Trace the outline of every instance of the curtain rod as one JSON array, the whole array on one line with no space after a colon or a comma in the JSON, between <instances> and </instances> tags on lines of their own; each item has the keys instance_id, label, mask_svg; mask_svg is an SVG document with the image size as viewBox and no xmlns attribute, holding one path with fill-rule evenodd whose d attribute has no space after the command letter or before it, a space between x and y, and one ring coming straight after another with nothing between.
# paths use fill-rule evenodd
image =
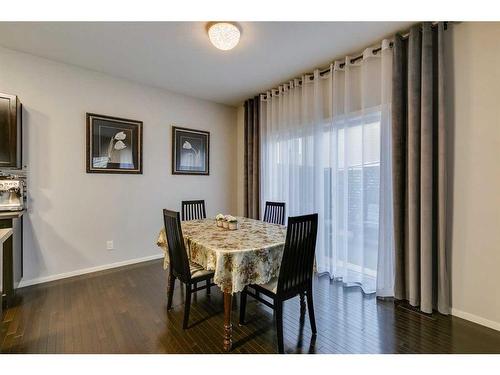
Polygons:
<instances>
[{"instance_id":1,"label":"curtain rod","mask_svg":"<svg viewBox=\"0 0 500 375\"><path fill-rule=\"evenodd\" d=\"M363 59L363 54L361 54L350 59L350 63L352 64L359 60ZM331 68L329 67L324 69L320 70L319 75L322 76L330 72ZM402 39L408 39L409 35L409 31L404 32L406 33L399 33ZM382 47L378 47L373 49L373 53L376 54L382 50ZM445 21L444 24L444 30L447 30L449 21ZM431 27L433 28L437 26L439 22L432 22ZM345 63L341 63L340 66L341 68L345 66ZM267 96L267 93L262 93L258 96L263 95ZM391 41L389 45L391 49L393 45ZM311 75L314 73L307 73L303 75ZM302 80L300 78L299 80L299 84L302 84ZM276 90L274 88L270 89L271 93L271 97L272 95L272 90ZM289 83L285 83L285 85L287 84Z\"/></svg>"}]
</instances>

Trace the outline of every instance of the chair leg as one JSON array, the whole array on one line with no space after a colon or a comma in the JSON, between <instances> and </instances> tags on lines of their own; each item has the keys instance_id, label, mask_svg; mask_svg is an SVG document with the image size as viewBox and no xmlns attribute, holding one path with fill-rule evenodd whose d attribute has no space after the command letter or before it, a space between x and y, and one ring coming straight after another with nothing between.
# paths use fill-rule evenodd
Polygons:
<instances>
[{"instance_id":1,"label":"chair leg","mask_svg":"<svg viewBox=\"0 0 500 375\"><path fill-rule=\"evenodd\" d=\"M305 297L305 292L301 292L300 295L300 312L301 318L305 313L306 308Z\"/></svg>"},{"instance_id":2,"label":"chair leg","mask_svg":"<svg viewBox=\"0 0 500 375\"><path fill-rule=\"evenodd\" d=\"M309 316L312 333L315 334L317 333L315 318L313 300L313 295L312 286L308 288L307 295L308 312Z\"/></svg>"},{"instance_id":3,"label":"chair leg","mask_svg":"<svg viewBox=\"0 0 500 375\"><path fill-rule=\"evenodd\" d=\"M187 329L188 327L189 317L191 301L191 285L187 284L186 287L186 296L184 314L183 329Z\"/></svg>"},{"instance_id":4,"label":"chair leg","mask_svg":"<svg viewBox=\"0 0 500 375\"><path fill-rule=\"evenodd\" d=\"M208 295L212 294L211 293L211 285L210 287L211 282L210 279L208 279L206 280L206 284L207 290L206 288L207 294Z\"/></svg>"},{"instance_id":5,"label":"chair leg","mask_svg":"<svg viewBox=\"0 0 500 375\"><path fill-rule=\"evenodd\" d=\"M173 295L175 284L175 276L171 273L169 273L168 287L167 296L167 310L170 310L172 307L172 303Z\"/></svg>"},{"instance_id":6,"label":"chair leg","mask_svg":"<svg viewBox=\"0 0 500 375\"><path fill-rule=\"evenodd\" d=\"M278 353L283 354L284 352L283 331L283 302L281 301L275 301L275 307L276 327L277 333L278 349Z\"/></svg>"},{"instance_id":7,"label":"chair leg","mask_svg":"<svg viewBox=\"0 0 500 375\"><path fill-rule=\"evenodd\" d=\"M245 325L246 304L247 300L247 292L246 288L244 288L240 296L240 311L239 324L243 325L244 323Z\"/></svg>"}]
</instances>

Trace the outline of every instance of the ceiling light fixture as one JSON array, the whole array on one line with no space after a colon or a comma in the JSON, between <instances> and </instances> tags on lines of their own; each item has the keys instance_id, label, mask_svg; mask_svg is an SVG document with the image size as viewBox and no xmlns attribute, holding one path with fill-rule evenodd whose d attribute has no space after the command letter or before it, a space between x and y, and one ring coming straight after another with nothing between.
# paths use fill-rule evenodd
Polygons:
<instances>
[{"instance_id":1,"label":"ceiling light fixture","mask_svg":"<svg viewBox=\"0 0 500 375\"><path fill-rule=\"evenodd\" d=\"M224 51L233 49L238 43L240 38L240 30L235 24L227 22L215 22L217 23L210 24L208 28L208 35L210 40L215 47L219 49Z\"/></svg>"}]
</instances>

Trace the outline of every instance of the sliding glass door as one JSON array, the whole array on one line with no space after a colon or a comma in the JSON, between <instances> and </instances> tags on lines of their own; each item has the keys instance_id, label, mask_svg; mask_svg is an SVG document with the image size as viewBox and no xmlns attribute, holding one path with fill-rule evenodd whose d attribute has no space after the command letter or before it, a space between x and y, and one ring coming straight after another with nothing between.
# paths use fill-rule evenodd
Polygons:
<instances>
[{"instance_id":1,"label":"sliding glass door","mask_svg":"<svg viewBox=\"0 0 500 375\"><path fill-rule=\"evenodd\" d=\"M349 284L358 283L368 292L375 292L377 265L379 220L380 168L380 111L376 108L368 113L361 113L342 118L325 127L325 137L330 145L330 156L324 171L325 216L324 221L325 253L332 261L323 271L332 272L333 276Z\"/></svg>"},{"instance_id":2,"label":"sliding glass door","mask_svg":"<svg viewBox=\"0 0 500 375\"><path fill-rule=\"evenodd\" d=\"M328 74L316 70L313 74L304 76L267 93L261 99L261 191L262 207L269 200L286 202L288 214L292 216L316 212L319 216L316 262L318 272L343 281L347 285L360 285L366 293L382 291L380 295L391 295L393 277L387 273L392 271L392 211L390 154L391 98L392 55L388 41L384 41L381 51L367 50L363 55L363 60L354 62L350 59L332 64Z\"/></svg>"}]
</instances>

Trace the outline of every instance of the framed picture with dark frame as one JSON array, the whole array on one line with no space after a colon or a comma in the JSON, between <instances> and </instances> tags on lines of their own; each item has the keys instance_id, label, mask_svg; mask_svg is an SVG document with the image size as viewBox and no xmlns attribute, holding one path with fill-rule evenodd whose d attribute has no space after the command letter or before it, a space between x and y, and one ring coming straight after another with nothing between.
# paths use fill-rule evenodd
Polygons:
<instances>
[{"instance_id":1,"label":"framed picture with dark frame","mask_svg":"<svg viewBox=\"0 0 500 375\"><path fill-rule=\"evenodd\" d=\"M206 131L196 130L172 126L172 174L189 175L209 175L209 157L210 133Z\"/></svg>"},{"instance_id":2,"label":"framed picture with dark frame","mask_svg":"<svg viewBox=\"0 0 500 375\"><path fill-rule=\"evenodd\" d=\"M133 120L90 113L86 113L87 132L86 141L86 169L87 173L112 173L135 174L142 174L142 131L143 125L142 121Z\"/></svg>"}]
</instances>

